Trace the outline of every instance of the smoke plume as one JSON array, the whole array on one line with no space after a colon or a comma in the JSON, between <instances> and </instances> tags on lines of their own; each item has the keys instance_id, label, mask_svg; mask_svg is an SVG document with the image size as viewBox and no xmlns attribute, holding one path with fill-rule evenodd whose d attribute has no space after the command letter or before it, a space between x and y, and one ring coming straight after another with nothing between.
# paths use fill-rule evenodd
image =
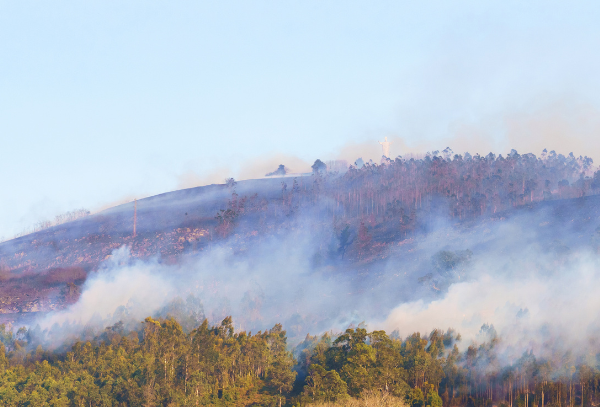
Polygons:
<instances>
[{"instance_id":1,"label":"smoke plume","mask_svg":"<svg viewBox=\"0 0 600 407\"><path fill-rule=\"evenodd\" d=\"M290 228L254 241L247 241L237 236L198 253L189 255L177 265L164 265L159 257L149 262L132 259L127 248L118 249L84 285L79 300L67 309L47 316L40 324L45 329L58 326L70 327L65 332L72 335L76 326L95 325L98 330L123 318L139 323L146 315L169 315L165 311L174 300L192 296L202 301L202 311L212 324L232 314L237 328L254 331L267 329L277 323L283 323L292 340L300 340L308 333L337 332L364 321L372 327L399 331L403 337L417 331L425 334L435 328L453 328L464 336L463 346L490 338L481 335L481 326L492 324L501 339L503 356L508 363L528 349L540 355L550 356L572 349L584 356L600 331L600 299L595 290L600 284L600 265L597 253L600 237L595 228L600 219L578 219L572 207L573 219L565 219L551 206L542 206L538 211L501 216L471 224L456 222L440 217L429 220L427 232L389 246L382 259L369 265L339 260L322 263L315 260L335 238L335 233L318 223L313 214L299 214ZM439 258L450 258L450 266L440 265Z\"/></svg>"}]
</instances>

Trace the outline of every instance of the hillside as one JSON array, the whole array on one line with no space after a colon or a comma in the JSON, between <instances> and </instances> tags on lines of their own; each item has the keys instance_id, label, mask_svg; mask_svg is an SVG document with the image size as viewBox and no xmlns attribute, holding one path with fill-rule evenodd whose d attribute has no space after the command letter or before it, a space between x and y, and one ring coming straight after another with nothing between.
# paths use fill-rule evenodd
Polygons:
<instances>
[{"instance_id":1,"label":"hillside","mask_svg":"<svg viewBox=\"0 0 600 407\"><path fill-rule=\"evenodd\" d=\"M85 281L87 274L93 270L116 249L124 245L130 247L132 256L143 259L159 255L164 262L175 262L185 251L202 251L212 240L211 232L217 225L215 215L231 196L231 190L224 185L211 185L161 194L137 201L136 237L133 236L134 203L123 204L83 218L5 242L0 245L0 260L2 285L0 289L0 313L9 314L52 310L76 299L65 296L64 287L69 283L80 285ZM269 199L272 189L277 187L278 181L268 179L242 182L237 188L241 193L253 191L256 187L262 190L264 199Z\"/></svg>"},{"instance_id":2,"label":"hillside","mask_svg":"<svg viewBox=\"0 0 600 407\"><path fill-rule=\"evenodd\" d=\"M316 166L314 175L291 178L269 178L193 188L166 193L137 201L136 237L133 236L134 203L124 204L81 219L0 244L0 311L2 321L24 321L35 313L61 309L77 301L82 285L117 248L127 246L133 258L144 260L155 259L162 264L180 264L188 257L197 257L213 247L228 246L233 256L247 257L264 242L300 231L311 238L310 267L319 272L338 273L338 278L347 282L357 294L389 277L390 259L400 260L408 270L402 277L420 283L418 290L403 281L387 282L398 287L399 300L409 300L449 286L452 281L442 281L431 272L431 257L448 246L456 250L485 251L490 239L483 238L490 225L516 218L533 233L563 237L569 241L548 244L568 247L595 244L594 235L600 219L599 173L593 174L590 159L561 156L552 152L539 158L531 154L520 155L515 152L505 158L491 154L486 157L451 155L446 149L441 156L435 152L421 160L399 158L394 161L352 167L345 173L330 172ZM469 232L474 242L467 245L451 239L448 230Z\"/></svg>"}]
</instances>

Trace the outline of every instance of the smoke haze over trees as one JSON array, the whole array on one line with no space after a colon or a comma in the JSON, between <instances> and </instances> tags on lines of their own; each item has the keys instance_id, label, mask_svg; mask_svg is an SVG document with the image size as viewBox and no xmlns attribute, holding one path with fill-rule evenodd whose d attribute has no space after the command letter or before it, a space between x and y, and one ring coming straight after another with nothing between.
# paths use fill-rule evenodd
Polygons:
<instances>
[{"instance_id":1,"label":"smoke haze over trees","mask_svg":"<svg viewBox=\"0 0 600 407\"><path fill-rule=\"evenodd\" d=\"M1 387L9 397L30 397L34 392L86 402L100 396L122 401L129 397L155 404L208 402L217 403L301 403L333 401L382 391L413 406L512 404L530 407L541 405L590 405L596 402L598 379L597 343L600 326L595 289L600 283L598 254L600 246L600 175L589 158L544 151L539 157L514 151L505 156L460 156L447 149L416 159L398 159L349 167L346 172L330 172L320 159L315 162L313 175L235 182L172 193L137 201L137 235L132 238L133 205L124 205L0 245L0 278L3 292L2 307L15 314L41 311L22 333L3 331L6 355ZM192 345L200 330L219 370L208 372L185 364L198 356ZM17 396L24 383L34 383L47 372L57 383L79 377L88 390L33 385ZM141 366L141 360L155 360L140 373L115 369L114 354L127 359L126 366ZM260 370L245 346L263 348ZM101 358L110 369L102 371L89 357ZM202 390L190 388L191 373ZM118 381L130 383L127 396ZM169 350L153 343L178 344Z\"/></svg>"}]
</instances>

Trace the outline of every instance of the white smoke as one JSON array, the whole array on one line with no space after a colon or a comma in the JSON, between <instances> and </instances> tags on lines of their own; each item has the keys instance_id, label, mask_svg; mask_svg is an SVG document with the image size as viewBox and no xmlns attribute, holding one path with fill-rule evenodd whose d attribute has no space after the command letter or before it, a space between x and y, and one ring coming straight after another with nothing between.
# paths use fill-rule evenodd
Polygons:
<instances>
[{"instance_id":1,"label":"white smoke","mask_svg":"<svg viewBox=\"0 0 600 407\"><path fill-rule=\"evenodd\" d=\"M493 325L501 340L501 348L508 361L519 356L526 350L547 358L570 350L584 357L600 333L600 259L593 244L578 244L574 241L577 236L584 243L589 235L583 232L575 236L565 229L561 235L537 233L526 225L520 225L518 219L486 232L490 239L485 241L481 234L459 233L456 239L474 245L477 238L486 250L476 254L465 279L454 281L442 295L433 300L419 299L398 304L383 321L377 324L380 328L391 331L397 329L404 336L416 331L427 333L436 328L453 328L465 338L461 346L483 340L480 331L483 324ZM571 249L553 237L559 237L567 241L571 240L575 248Z\"/></svg>"},{"instance_id":2,"label":"white smoke","mask_svg":"<svg viewBox=\"0 0 600 407\"><path fill-rule=\"evenodd\" d=\"M397 329L406 334L416 331L427 332L436 327L452 327L468 339L475 339L484 323L493 324L503 339L515 345L520 344L525 348L542 348L546 340L565 336L570 338L570 345L583 345L590 334L595 332L600 325L600 296L597 291L600 286L600 265L597 259L586 256L567 267L562 267L558 275L549 276L531 269L521 268L522 274L516 278L494 273L500 270L487 268L486 272L473 280L452 284L443 298L431 301L418 300L401 304L392 311L383 324L389 330ZM544 329L549 336L537 335Z\"/></svg>"},{"instance_id":3,"label":"white smoke","mask_svg":"<svg viewBox=\"0 0 600 407\"><path fill-rule=\"evenodd\" d=\"M539 213L509 220L499 220L471 225L452 225L438 219L431 222L437 229L409 243L390 246L385 261L375 262L365 275L363 266L345 262L316 267L312 262L316 250L328 240L305 218L286 231L254 241L234 237L220 245L189 256L177 265L162 265L159 260L141 261L131 259L126 248L120 249L84 284L80 299L67 309L47 316L41 323L42 329L55 325L88 324L90 320L101 319L103 326L114 323L124 312L114 313L118 307L125 307L128 318L138 321L157 312L175 298L193 295L202 300L205 313L211 323L217 323L226 316L233 315L236 328L257 331L281 322L290 336L300 339L308 333L314 334L331 330L341 331L350 325L365 321L373 328L382 328L389 332L398 329L404 337L416 331L426 333L435 328L453 328L464 337L463 346L481 339L480 330L483 324L492 324L500 336L505 358L514 358L529 349L543 356L575 348L584 355L592 339L600 333L600 263L591 232L594 226L591 220L586 230L569 230L560 224L545 226L553 215ZM472 249L473 257L461 278L436 275L430 258L441 250L461 250ZM438 283L437 290L418 282L419 277L429 272Z\"/></svg>"},{"instance_id":4,"label":"white smoke","mask_svg":"<svg viewBox=\"0 0 600 407\"><path fill-rule=\"evenodd\" d=\"M177 298L186 299L191 295L202 300L205 315L211 324L218 323L227 316L232 315L237 329L252 330L267 329L278 323L289 323L291 335L306 335L306 329L315 332L329 329L333 324L342 328L355 318L345 297L350 290L344 281L333 282L331 276L315 273L310 263L314 245L308 234L292 232L284 236L268 238L252 246L248 254L234 254L235 237L225 243L184 258L181 263L174 265L163 265L158 258L151 261L133 260L127 247L119 248L84 284L78 301L64 310L48 314L38 322L42 329L53 329L53 342L75 334L77 327L94 326L97 332L123 318L139 322L148 316L155 315Z\"/></svg>"},{"instance_id":5,"label":"white smoke","mask_svg":"<svg viewBox=\"0 0 600 407\"><path fill-rule=\"evenodd\" d=\"M128 247L123 247L114 251L112 255L102 266L98 271L90 276L83 286L81 295L77 302L64 310L49 314L39 322L42 328L48 328L55 324L76 324L84 325L94 318L106 319L119 307L127 307L130 317L139 319L151 314L176 295L176 290L174 285L167 276L169 267L160 265L155 261L146 262L132 260Z\"/></svg>"}]
</instances>

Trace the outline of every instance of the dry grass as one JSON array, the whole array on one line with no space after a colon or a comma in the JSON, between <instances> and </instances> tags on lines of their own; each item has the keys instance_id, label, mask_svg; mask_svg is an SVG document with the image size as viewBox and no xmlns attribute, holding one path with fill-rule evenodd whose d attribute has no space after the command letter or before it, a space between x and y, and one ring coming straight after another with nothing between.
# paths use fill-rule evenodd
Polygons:
<instances>
[{"instance_id":1,"label":"dry grass","mask_svg":"<svg viewBox=\"0 0 600 407\"><path fill-rule=\"evenodd\" d=\"M9 279L10 277L10 269L6 264L2 263L0 263L0 281L4 281Z\"/></svg>"},{"instance_id":2,"label":"dry grass","mask_svg":"<svg viewBox=\"0 0 600 407\"><path fill-rule=\"evenodd\" d=\"M86 280L87 274L83 268L79 267L66 267L64 268L54 268L50 269L43 273L43 283L47 285L63 285L66 283L72 283L77 281L81 282Z\"/></svg>"},{"instance_id":3,"label":"dry grass","mask_svg":"<svg viewBox=\"0 0 600 407\"><path fill-rule=\"evenodd\" d=\"M308 404L307 407L381 407L408 407L404 400L386 393L374 392L367 392L360 398L349 398L343 401L314 403L315 404Z\"/></svg>"}]
</instances>

